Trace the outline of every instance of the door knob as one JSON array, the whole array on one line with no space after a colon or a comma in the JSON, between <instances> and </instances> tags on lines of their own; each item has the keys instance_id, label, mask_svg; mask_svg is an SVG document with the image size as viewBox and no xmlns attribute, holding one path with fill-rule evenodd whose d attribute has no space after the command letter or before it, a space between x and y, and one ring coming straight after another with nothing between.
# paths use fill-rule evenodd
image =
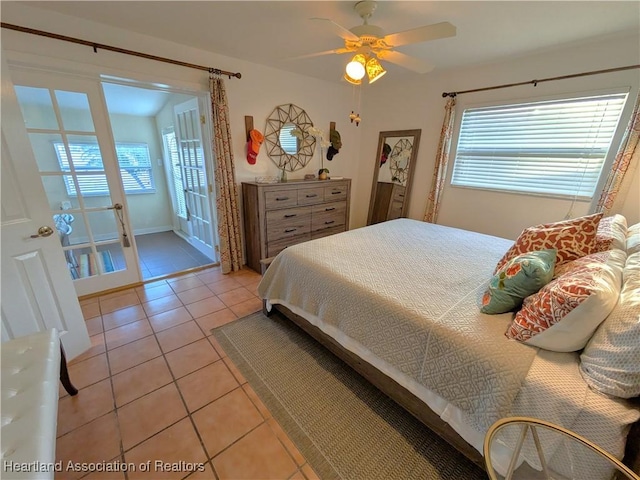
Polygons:
<instances>
[{"instance_id":1,"label":"door knob","mask_svg":"<svg viewBox=\"0 0 640 480\"><path fill-rule=\"evenodd\" d=\"M30 236L32 238L47 237L53 234L55 232L54 231L51 227L47 226L42 226L38 229L38 233Z\"/></svg>"}]
</instances>

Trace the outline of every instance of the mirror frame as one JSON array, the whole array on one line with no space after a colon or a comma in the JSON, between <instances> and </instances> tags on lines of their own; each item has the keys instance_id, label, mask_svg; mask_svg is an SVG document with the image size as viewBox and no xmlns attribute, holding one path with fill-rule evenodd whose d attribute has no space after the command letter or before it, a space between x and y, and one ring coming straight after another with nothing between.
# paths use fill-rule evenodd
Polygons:
<instances>
[{"instance_id":1,"label":"mirror frame","mask_svg":"<svg viewBox=\"0 0 640 480\"><path fill-rule=\"evenodd\" d=\"M409 162L409 169L405 189L405 198L402 209L401 216L406 218L411 191L413 177L419 146L421 134L421 129L413 129L409 130L383 131L379 132L379 139L376 153L374 170L370 200L369 210L366 224L370 226L373 215L380 167L380 159L382 155L385 142L387 138L396 137L413 137L411 156Z\"/></svg>"},{"instance_id":2,"label":"mirror frame","mask_svg":"<svg viewBox=\"0 0 640 480\"><path fill-rule=\"evenodd\" d=\"M265 141L267 153L269 157L277 166L281 170L285 170L291 172L304 168L310 161L315 153L316 139L314 136L308 133L308 129L313 126L313 122L303 109L293 104L284 104L276 107L267 120L265 128ZM299 144L298 152L295 154L286 153L281 146L279 137L281 128L287 124L294 124L302 133Z\"/></svg>"}]
</instances>

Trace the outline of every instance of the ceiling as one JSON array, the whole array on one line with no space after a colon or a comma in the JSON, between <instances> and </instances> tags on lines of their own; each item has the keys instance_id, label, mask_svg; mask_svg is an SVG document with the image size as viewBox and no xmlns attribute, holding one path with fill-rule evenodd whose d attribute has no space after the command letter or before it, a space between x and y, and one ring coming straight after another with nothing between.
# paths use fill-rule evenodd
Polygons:
<instances>
[{"instance_id":1,"label":"ceiling","mask_svg":"<svg viewBox=\"0 0 640 480\"><path fill-rule=\"evenodd\" d=\"M290 61L286 58L343 47L343 41L320 22L311 21L311 17L328 18L347 28L362 25L362 20L353 9L355 2L315 1L41 1L20 3L83 18L247 61L330 81L339 81L349 55L331 55ZM369 23L380 26L388 34L439 22L448 21L457 27L457 37L398 47L397 51L426 60L434 65L436 71L471 65L490 63L568 44L592 41L604 36L632 34L640 32L640 1L380 1ZM404 78L417 73L383 62L389 73L386 77ZM228 69L223 62L215 68Z\"/></svg>"}]
</instances>

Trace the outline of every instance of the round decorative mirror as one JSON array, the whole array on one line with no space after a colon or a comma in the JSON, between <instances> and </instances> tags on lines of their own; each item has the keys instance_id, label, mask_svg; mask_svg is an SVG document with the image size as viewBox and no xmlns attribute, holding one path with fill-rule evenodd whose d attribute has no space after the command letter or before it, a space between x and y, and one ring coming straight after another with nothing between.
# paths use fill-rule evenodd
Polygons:
<instances>
[{"instance_id":1,"label":"round decorative mirror","mask_svg":"<svg viewBox=\"0 0 640 480\"><path fill-rule=\"evenodd\" d=\"M265 131L265 141L267 153L273 162L277 165L279 169L291 172L301 169L309 163L315 152L316 140L314 136L308 133L308 129L314 125L304 109L292 104L284 104L276 107L267 120Z\"/></svg>"}]
</instances>

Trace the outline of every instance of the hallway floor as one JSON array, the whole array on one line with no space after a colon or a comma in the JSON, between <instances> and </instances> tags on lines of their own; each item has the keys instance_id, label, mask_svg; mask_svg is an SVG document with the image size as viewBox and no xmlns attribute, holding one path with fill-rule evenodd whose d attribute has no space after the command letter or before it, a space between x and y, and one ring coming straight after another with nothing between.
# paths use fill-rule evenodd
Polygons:
<instances>
[{"instance_id":1,"label":"hallway floor","mask_svg":"<svg viewBox=\"0 0 640 480\"><path fill-rule=\"evenodd\" d=\"M249 269L224 276L217 267L183 276L154 282L140 287L82 301L81 305L92 342L91 349L72 361L69 368L72 381L81 392L72 398L60 387L57 441L57 458L66 467L70 462L104 469L122 462L133 465L127 472L97 472L65 471L56 473L56 478L114 479L122 480L142 478L159 479L314 479L318 478L211 334L211 329L261 309L262 303L255 292L261 276ZM193 471L196 465L203 465L204 471Z\"/></svg>"},{"instance_id":2,"label":"hallway floor","mask_svg":"<svg viewBox=\"0 0 640 480\"><path fill-rule=\"evenodd\" d=\"M202 253L181 237L172 231L135 236L143 279L145 280L213 263L214 261Z\"/></svg>"}]
</instances>

